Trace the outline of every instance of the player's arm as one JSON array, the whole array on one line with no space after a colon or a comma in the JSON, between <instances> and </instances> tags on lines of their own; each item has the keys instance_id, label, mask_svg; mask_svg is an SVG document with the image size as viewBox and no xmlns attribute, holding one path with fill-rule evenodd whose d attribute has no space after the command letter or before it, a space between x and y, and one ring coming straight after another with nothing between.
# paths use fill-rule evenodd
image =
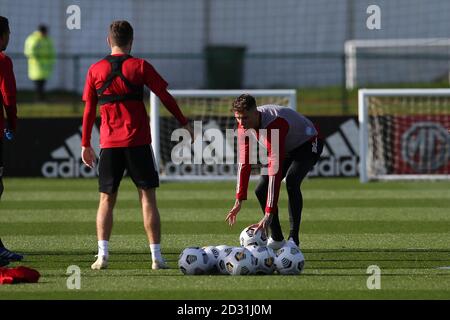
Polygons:
<instances>
[{"instance_id":1,"label":"player's arm","mask_svg":"<svg viewBox=\"0 0 450 320\"><path fill-rule=\"evenodd\" d=\"M187 118L184 116L179 107L176 101L172 95L166 90L168 89L164 89L156 93L155 91L155 93L159 98L160 100L164 105L178 121L182 127L189 123L188 122Z\"/></svg>"},{"instance_id":2,"label":"player's arm","mask_svg":"<svg viewBox=\"0 0 450 320\"><path fill-rule=\"evenodd\" d=\"M16 83L14 74L12 61L8 57L1 69L5 69L0 73L0 89L3 103L7 119L7 129L11 131L15 131L16 129L17 116L16 95Z\"/></svg>"},{"instance_id":3,"label":"player's arm","mask_svg":"<svg viewBox=\"0 0 450 320\"><path fill-rule=\"evenodd\" d=\"M179 107L176 101L172 95L166 89L162 91L161 91L159 95L157 93L157 95L161 101L165 106L171 113L179 122L182 127L188 131L191 137L191 143L195 142L194 141L194 132L186 117L184 116Z\"/></svg>"},{"instance_id":4,"label":"player's arm","mask_svg":"<svg viewBox=\"0 0 450 320\"><path fill-rule=\"evenodd\" d=\"M240 210L242 205L243 201L247 199L247 193L249 180L251 172L251 167L249 153L249 139L248 134L246 137L245 130L239 126L238 131L239 160L237 176L236 197L235 203L233 207L229 212L225 220L232 226L236 221L236 217Z\"/></svg>"},{"instance_id":5,"label":"player's arm","mask_svg":"<svg viewBox=\"0 0 450 320\"><path fill-rule=\"evenodd\" d=\"M93 79L91 75L91 70L89 70L86 79L85 86L83 94L83 101L85 101L85 107L83 116L82 133L82 150L81 155L83 163L89 167L92 168L94 165L96 157L90 143L93 126L95 122L96 116L96 110L98 99Z\"/></svg>"},{"instance_id":6,"label":"player's arm","mask_svg":"<svg viewBox=\"0 0 450 320\"><path fill-rule=\"evenodd\" d=\"M272 220L273 214L277 214L277 206L282 178L282 167L285 155L285 141L289 126L286 120L278 118L267 127L267 137L265 137L268 156L268 173L269 179L265 211L265 215L259 223L251 225L257 229L266 229L270 224Z\"/></svg>"},{"instance_id":7,"label":"player's arm","mask_svg":"<svg viewBox=\"0 0 450 320\"><path fill-rule=\"evenodd\" d=\"M142 71L144 79L144 82L149 89L157 95L160 100L170 113L177 119L181 126L188 130L192 138L192 142L194 141L193 130L189 124L188 120L183 114L176 101L172 95L168 92L167 88L168 84L155 69L153 66L146 61L144 61L142 65L143 70Z\"/></svg>"}]
</instances>

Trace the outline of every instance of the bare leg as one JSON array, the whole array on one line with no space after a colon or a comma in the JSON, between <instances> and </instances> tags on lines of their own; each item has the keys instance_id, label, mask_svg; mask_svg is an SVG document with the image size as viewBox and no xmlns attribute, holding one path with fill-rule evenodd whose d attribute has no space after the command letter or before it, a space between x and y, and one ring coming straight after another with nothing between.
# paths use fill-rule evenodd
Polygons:
<instances>
[{"instance_id":1,"label":"bare leg","mask_svg":"<svg viewBox=\"0 0 450 320\"><path fill-rule=\"evenodd\" d=\"M117 196L117 191L116 193L110 194L104 193L100 193L100 197L99 206L97 214L96 227L97 225L97 236L98 240L104 240L109 241L111 234L113 223L113 210L116 202Z\"/></svg>"},{"instance_id":2,"label":"bare leg","mask_svg":"<svg viewBox=\"0 0 450 320\"><path fill-rule=\"evenodd\" d=\"M108 265L108 244L111 234L113 223L113 211L116 201L117 197L117 193L109 194L101 192L100 195L99 208L98 206L96 225L97 229L98 247L98 257L96 261L91 265L91 269L96 270L102 269L106 269Z\"/></svg>"},{"instance_id":3,"label":"bare leg","mask_svg":"<svg viewBox=\"0 0 450 320\"><path fill-rule=\"evenodd\" d=\"M165 262L161 254L161 249L160 245L161 237L161 228L160 217L159 212L157 207L156 198L155 188L145 190L143 189L138 189L140 199L142 207L144 226L148 239L150 245L150 249L152 258L152 270L165 269L169 268Z\"/></svg>"},{"instance_id":4,"label":"bare leg","mask_svg":"<svg viewBox=\"0 0 450 320\"><path fill-rule=\"evenodd\" d=\"M145 190L143 189L138 189L139 196L142 207L142 211L143 217L144 227L150 244L159 244L161 240L161 230L160 217L156 201L156 193L154 188Z\"/></svg>"}]
</instances>

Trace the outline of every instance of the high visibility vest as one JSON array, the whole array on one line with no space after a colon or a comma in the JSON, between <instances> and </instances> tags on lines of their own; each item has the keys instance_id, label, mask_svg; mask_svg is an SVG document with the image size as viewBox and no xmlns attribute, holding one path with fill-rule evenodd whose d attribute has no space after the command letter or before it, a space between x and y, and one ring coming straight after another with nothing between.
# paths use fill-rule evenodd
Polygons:
<instances>
[{"instance_id":1,"label":"high visibility vest","mask_svg":"<svg viewBox=\"0 0 450 320\"><path fill-rule=\"evenodd\" d=\"M31 80L45 80L50 77L53 70L53 66L55 61L55 53L53 43L51 39L47 36L43 36L41 32L36 31L27 37L25 44L24 53L28 60L28 75Z\"/></svg>"}]
</instances>

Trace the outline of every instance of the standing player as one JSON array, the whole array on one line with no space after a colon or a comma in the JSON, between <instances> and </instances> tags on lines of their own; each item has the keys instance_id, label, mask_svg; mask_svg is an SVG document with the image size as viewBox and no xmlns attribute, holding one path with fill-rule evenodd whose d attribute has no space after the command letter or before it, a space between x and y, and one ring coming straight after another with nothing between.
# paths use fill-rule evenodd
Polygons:
<instances>
[{"instance_id":1,"label":"standing player","mask_svg":"<svg viewBox=\"0 0 450 320\"><path fill-rule=\"evenodd\" d=\"M82 160L89 168L94 166L95 154L90 145L91 133L96 116L96 105L100 103L101 124L100 133L99 184L100 200L97 217L98 257L91 269L105 269L108 264L108 242L110 238L113 222L113 210L117 196L119 184L126 168L137 188L142 208L145 231L149 240L152 259L152 269L164 269L168 268L162 257L160 247L160 218L156 202L155 188L159 187L159 178L155 165L151 142L149 120L143 101L143 86L145 85L156 94L181 125L192 134L192 130L173 97L167 91L167 83L147 61L130 56L133 40L133 27L126 21L114 21L110 26L107 42L111 48L111 54L90 67L87 75L83 98L86 103L83 119L82 150Z\"/></svg>"},{"instance_id":2,"label":"standing player","mask_svg":"<svg viewBox=\"0 0 450 320\"><path fill-rule=\"evenodd\" d=\"M239 158L238 182L236 190L236 201L226 218L230 225L234 225L243 201L247 199L247 191L251 168L249 156L249 134L255 135L256 139L262 140L263 146L267 149L268 163L268 175L262 175L255 191L264 215L263 219L258 223L251 226L257 229L265 229L270 226L271 236L268 242L268 246L274 249L282 247L285 243L280 224L277 205L281 181L286 177L290 226L289 240L299 246L299 232L303 200L300 185L306 175L318 160L323 148L323 143L318 137L318 133L311 121L290 108L273 105L265 105L257 107L255 98L247 94L243 94L234 101L232 109L238 124ZM265 137L260 138L261 129L266 129Z\"/></svg>"},{"instance_id":3,"label":"standing player","mask_svg":"<svg viewBox=\"0 0 450 320\"><path fill-rule=\"evenodd\" d=\"M10 58L2 52L8 47L10 31L8 20L7 18L0 16L0 110L1 108L0 115L0 200L4 190L2 178L3 174L3 139L4 133L10 139L16 128L17 113L16 102L16 85L12 62ZM6 249L0 238L0 266L8 264L11 261L20 261L23 257ZM4 108L7 118L5 129Z\"/></svg>"}]
</instances>

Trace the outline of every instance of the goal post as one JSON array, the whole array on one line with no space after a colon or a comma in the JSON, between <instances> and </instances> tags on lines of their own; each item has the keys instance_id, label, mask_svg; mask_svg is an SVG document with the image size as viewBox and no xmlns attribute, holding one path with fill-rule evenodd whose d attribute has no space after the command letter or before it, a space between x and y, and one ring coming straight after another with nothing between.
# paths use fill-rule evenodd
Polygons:
<instances>
[{"instance_id":1,"label":"goal post","mask_svg":"<svg viewBox=\"0 0 450 320\"><path fill-rule=\"evenodd\" d=\"M450 89L360 89L358 97L358 115L360 130L360 181L364 183L373 180L450 180Z\"/></svg>"},{"instance_id":2,"label":"goal post","mask_svg":"<svg viewBox=\"0 0 450 320\"><path fill-rule=\"evenodd\" d=\"M281 90L255 90L169 90L170 94L175 98L182 111L189 119L192 125L200 126L199 132L202 138L201 151L214 143L218 147L206 157L202 151L200 161L194 161L198 155L195 154L195 145L180 147L178 139L180 135L174 134L179 127L177 120L164 108L156 95L151 92L150 97L150 118L152 145L161 180L236 180L237 166L237 140L235 135L229 134L231 130L235 130L235 120L231 112L232 102L240 95L246 93L255 97L258 106L266 104L275 104L288 107L297 110L297 94L295 89ZM172 159L173 153L181 151L192 158L182 163L175 163Z\"/></svg>"},{"instance_id":3,"label":"goal post","mask_svg":"<svg viewBox=\"0 0 450 320\"><path fill-rule=\"evenodd\" d=\"M372 84L387 83L407 83L428 82L443 76L445 73L448 81L450 81L450 38L411 38L409 39L383 39L347 40L344 45L345 59L346 88L350 90L358 87ZM382 73L379 72L380 68L384 70Z\"/></svg>"}]
</instances>

